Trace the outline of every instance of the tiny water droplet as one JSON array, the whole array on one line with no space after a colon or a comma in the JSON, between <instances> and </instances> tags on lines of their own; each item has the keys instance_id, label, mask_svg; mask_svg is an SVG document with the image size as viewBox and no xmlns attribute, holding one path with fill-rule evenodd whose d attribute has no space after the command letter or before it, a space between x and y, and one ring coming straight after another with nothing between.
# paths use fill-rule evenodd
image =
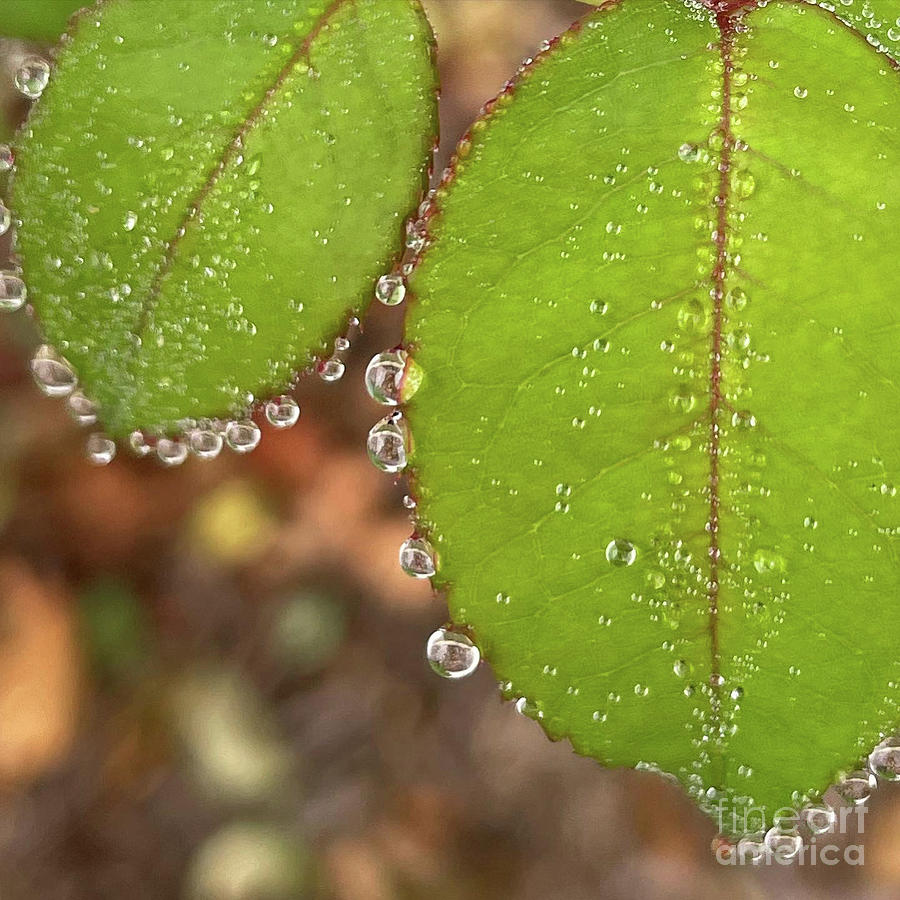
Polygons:
<instances>
[{"instance_id":1,"label":"tiny water droplet","mask_svg":"<svg viewBox=\"0 0 900 900\"><path fill-rule=\"evenodd\" d=\"M637 555L637 551L634 545L630 541L623 539L613 539L608 544L605 551L606 558L612 565L620 567L630 566L635 562Z\"/></svg>"},{"instance_id":2,"label":"tiny water droplet","mask_svg":"<svg viewBox=\"0 0 900 900\"><path fill-rule=\"evenodd\" d=\"M102 466L109 464L115 456L116 452L116 447L114 442L104 434L98 432L90 435L86 442L86 457L93 465Z\"/></svg>"},{"instance_id":3,"label":"tiny water droplet","mask_svg":"<svg viewBox=\"0 0 900 900\"><path fill-rule=\"evenodd\" d=\"M426 647L426 657L432 669L440 676L451 679L460 679L469 676L475 672L480 662L480 651L467 635L460 632L439 628L429 637Z\"/></svg>"},{"instance_id":4,"label":"tiny water droplet","mask_svg":"<svg viewBox=\"0 0 900 900\"><path fill-rule=\"evenodd\" d=\"M50 66L45 60L37 56L28 56L22 63L16 73L14 79L16 88L26 97L33 100L40 97L49 80L50 74Z\"/></svg>"},{"instance_id":5,"label":"tiny water droplet","mask_svg":"<svg viewBox=\"0 0 900 900\"><path fill-rule=\"evenodd\" d=\"M241 421L232 421L228 423L225 433L225 441L232 451L242 454L249 453L257 447L261 439L262 434L260 428L250 419Z\"/></svg>"},{"instance_id":6,"label":"tiny water droplet","mask_svg":"<svg viewBox=\"0 0 900 900\"><path fill-rule=\"evenodd\" d=\"M870 770L882 780L895 782L900 780L900 737L893 736L884 740L876 746L869 756L868 761Z\"/></svg>"},{"instance_id":7,"label":"tiny water droplet","mask_svg":"<svg viewBox=\"0 0 900 900\"><path fill-rule=\"evenodd\" d=\"M402 502L404 507L411 510L417 508L417 501L411 495L407 494L408 495L404 495Z\"/></svg>"},{"instance_id":8,"label":"tiny water droplet","mask_svg":"<svg viewBox=\"0 0 900 900\"><path fill-rule=\"evenodd\" d=\"M220 453L223 447L223 437L219 432L209 427L191 429L187 436L189 449L198 459L209 460L216 458Z\"/></svg>"},{"instance_id":9,"label":"tiny water droplet","mask_svg":"<svg viewBox=\"0 0 900 900\"><path fill-rule=\"evenodd\" d=\"M284 395L268 400L265 407L266 420L275 428L284 429L292 427L298 422L301 412L299 404L292 396Z\"/></svg>"},{"instance_id":10,"label":"tiny water droplet","mask_svg":"<svg viewBox=\"0 0 900 900\"><path fill-rule=\"evenodd\" d=\"M412 536L401 544L399 552L399 563L404 572L417 579L424 579L432 577L436 571L435 556L433 548L429 542L419 537Z\"/></svg>"},{"instance_id":11,"label":"tiny water droplet","mask_svg":"<svg viewBox=\"0 0 900 900\"><path fill-rule=\"evenodd\" d=\"M318 362L317 371L320 378L327 383L331 383L339 381L343 376L346 368L344 362L335 356Z\"/></svg>"},{"instance_id":12,"label":"tiny water droplet","mask_svg":"<svg viewBox=\"0 0 900 900\"><path fill-rule=\"evenodd\" d=\"M673 665L674 674L679 677L684 677L690 672L690 665L684 660L679 658Z\"/></svg>"},{"instance_id":13,"label":"tiny water droplet","mask_svg":"<svg viewBox=\"0 0 900 900\"><path fill-rule=\"evenodd\" d=\"M0 236L6 233L9 229L12 219L9 209L0 201Z\"/></svg>"},{"instance_id":14,"label":"tiny water droplet","mask_svg":"<svg viewBox=\"0 0 900 900\"><path fill-rule=\"evenodd\" d=\"M14 154L10 146L4 143L0 143L0 173L5 173L11 171L14 165Z\"/></svg>"},{"instance_id":15,"label":"tiny water droplet","mask_svg":"<svg viewBox=\"0 0 900 900\"><path fill-rule=\"evenodd\" d=\"M367 450L370 459L375 466L382 471L393 473L401 471L407 465L407 431L404 420L398 413L394 413L378 421L369 432L367 440Z\"/></svg>"},{"instance_id":16,"label":"tiny water droplet","mask_svg":"<svg viewBox=\"0 0 900 900\"><path fill-rule=\"evenodd\" d=\"M25 283L17 273L3 270L0 274L0 311L12 312L20 309L24 304L27 297L27 291Z\"/></svg>"},{"instance_id":17,"label":"tiny water droplet","mask_svg":"<svg viewBox=\"0 0 900 900\"><path fill-rule=\"evenodd\" d=\"M136 226L138 219L138 215L133 211L130 210L126 212L123 223L124 230L128 232L132 231Z\"/></svg>"},{"instance_id":18,"label":"tiny water droplet","mask_svg":"<svg viewBox=\"0 0 900 900\"><path fill-rule=\"evenodd\" d=\"M376 283L375 292L375 297L383 304L387 306L396 306L404 301L406 293L406 287L402 277L397 274L387 274L381 276Z\"/></svg>"},{"instance_id":19,"label":"tiny water droplet","mask_svg":"<svg viewBox=\"0 0 900 900\"><path fill-rule=\"evenodd\" d=\"M803 87L798 85L794 88L793 92L795 97L799 99L805 99L808 95L808 90Z\"/></svg>"},{"instance_id":20,"label":"tiny water droplet","mask_svg":"<svg viewBox=\"0 0 900 900\"><path fill-rule=\"evenodd\" d=\"M32 375L38 387L47 397L66 397L77 387L77 378L68 363L57 354L53 348L48 345L44 345L39 348L30 364Z\"/></svg>"},{"instance_id":21,"label":"tiny water droplet","mask_svg":"<svg viewBox=\"0 0 900 900\"><path fill-rule=\"evenodd\" d=\"M67 398L66 403L69 414L78 425L85 426L89 426L95 424L97 420L97 413L94 405L81 390L74 390Z\"/></svg>"}]
</instances>

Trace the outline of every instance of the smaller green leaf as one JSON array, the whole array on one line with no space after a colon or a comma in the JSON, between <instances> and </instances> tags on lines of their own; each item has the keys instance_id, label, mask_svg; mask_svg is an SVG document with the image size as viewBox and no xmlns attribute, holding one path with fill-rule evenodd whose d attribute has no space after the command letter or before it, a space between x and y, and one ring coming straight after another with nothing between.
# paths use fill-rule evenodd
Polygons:
<instances>
[{"instance_id":1,"label":"smaller green leaf","mask_svg":"<svg viewBox=\"0 0 900 900\"><path fill-rule=\"evenodd\" d=\"M55 42L65 30L70 17L79 9L86 5L85 0L4 0L0 14L0 34L10 37L16 37L35 41L48 42Z\"/></svg>"},{"instance_id":2,"label":"smaller green leaf","mask_svg":"<svg viewBox=\"0 0 900 900\"><path fill-rule=\"evenodd\" d=\"M436 87L430 30L417 0L288 0L275 4L231 0L177 4L178 15L166 0L110 0L78 18L47 88L29 120L17 157L14 208L21 220L17 237L29 296L49 343L63 360L46 350L34 366L48 394L69 394L77 381L113 439L139 430L173 434L196 420L241 417L251 405L286 388L296 373L329 356L336 337L370 300L374 284L402 247L403 224L422 194L436 129ZM237 449L252 449L259 436L250 429L228 441ZM164 444L166 462L181 462L184 448ZM110 444L98 438L94 461L107 462ZM322 376L338 376L344 364L335 360ZM202 454L222 445L214 436Z\"/></svg>"}]
</instances>

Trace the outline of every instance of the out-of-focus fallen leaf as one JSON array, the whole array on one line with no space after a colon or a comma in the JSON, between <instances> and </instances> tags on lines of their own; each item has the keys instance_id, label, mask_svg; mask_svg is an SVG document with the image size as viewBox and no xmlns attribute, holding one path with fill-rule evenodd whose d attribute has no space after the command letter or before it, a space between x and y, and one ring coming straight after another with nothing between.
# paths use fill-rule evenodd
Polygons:
<instances>
[{"instance_id":1,"label":"out-of-focus fallen leaf","mask_svg":"<svg viewBox=\"0 0 900 900\"><path fill-rule=\"evenodd\" d=\"M42 581L19 560L0 560L0 728L0 788L34 779L63 758L74 736L82 683L82 664L76 642L76 623L67 603L56 586Z\"/></svg>"}]
</instances>

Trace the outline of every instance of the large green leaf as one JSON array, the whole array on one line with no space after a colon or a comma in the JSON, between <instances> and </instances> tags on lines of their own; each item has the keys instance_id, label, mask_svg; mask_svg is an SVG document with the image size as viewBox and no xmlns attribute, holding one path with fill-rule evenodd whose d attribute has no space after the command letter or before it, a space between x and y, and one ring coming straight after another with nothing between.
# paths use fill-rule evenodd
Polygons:
<instances>
[{"instance_id":1,"label":"large green leaf","mask_svg":"<svg viewBox=\"0 0 900 900\"><path fill-rule=\"evenodd\" d=\"M741 814L756 804L768 815L819 794L898 723L897 528L900 524L897 355L896 240L900 225L900 72L888 54L900 51L897 1L842 6L840 14L794 1L716 16L695 2L626 2L594 13L531 66L461 144L458 162L428 225L430 245L412 279L407 336L425 376L407 410L421 525L438 555L437 585L446 591L455 621L469 625L509 696L517 696L553 737L568 737L578 751L613 765L657 767L676 776L710 813L724 807L723 829L741 831ZM884 775L900 760L890 750Z\"/></svg>"},{"instance_id":2,"label":"large green leaf","mask_svg":"<svg viewBox=\"0 0 900 900\"><path fill-rule=\"evenodd\" d=\"M49 342L68 360L113 437L139 428L173 430L181 420L235 414L258 398L286 386L295 371L309 365L371 297L374 282L402 245L403 222L420 197L435 132L435 85L430 32L417 0L283 0L274 4L228 0L171 4L166 0L110 0L80 17L23 135L17 161L14 207L21 220L18 237L30 297Z\"/></svg>"}]
</instances>

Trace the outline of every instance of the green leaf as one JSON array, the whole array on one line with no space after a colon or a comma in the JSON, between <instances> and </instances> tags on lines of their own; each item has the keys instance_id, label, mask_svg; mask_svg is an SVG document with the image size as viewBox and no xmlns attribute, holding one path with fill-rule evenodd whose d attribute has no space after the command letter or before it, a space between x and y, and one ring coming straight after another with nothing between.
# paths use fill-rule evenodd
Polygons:
<instances>
[{"instance_id":1,"label":"green leaf","mask_svg":"<svg viewBox=\"0 0 900 900\"><path fill-rule=\"evenodd\" d=\"M64 31L70 17L79 9L88 4L82 0L4 0L0 9L0 33L7 36L46 42L55 42Z\"/></svg>"},{"instance_id":2,"label":"green leaf","mask_svg":"<svg viewBox=\"0 0 900 900\"><path fill-rule=\"evenodd\" d=\"M439 558L436 586L446 590L455 622L470 626L508 696L521 697L549 734L610 765L658 767L678 778L729 833L745 831L742 816L757 805L771 822L777 810L817 796L898 723L898 550L900 451L894 428L900 412L897 372L896 236L900 227L900 87L897 1L840 7L859 32L825 9L790 1L717 18L696 5L667 0L597 11L527 69L462 143L454 175L439 191L437 212L428 223L430 245L412 279L407 335L424 378L407 411L421 522Z\"/></svg>"},{"instance_id":3,"label":"green leaf","mask_svg":"<svg viewBox=\"0 0 900 900\"><path fill-rule=\"evenodd\" d=\"M285 388L295 372L327 352L331 341L371 297L373 283L402 244L403 222L420 197L435 132L435 85L430 32L417 0L290 0L269 4L229 0L178 4L177 16L165 0L111 0L80 17L25 131L18 156L14 203L21 221L18 236L28 290L48 341L68 360L112 437L138 429L175 430L183 420L238 414L257 398Z\"/></svg>"}]
</instances>

